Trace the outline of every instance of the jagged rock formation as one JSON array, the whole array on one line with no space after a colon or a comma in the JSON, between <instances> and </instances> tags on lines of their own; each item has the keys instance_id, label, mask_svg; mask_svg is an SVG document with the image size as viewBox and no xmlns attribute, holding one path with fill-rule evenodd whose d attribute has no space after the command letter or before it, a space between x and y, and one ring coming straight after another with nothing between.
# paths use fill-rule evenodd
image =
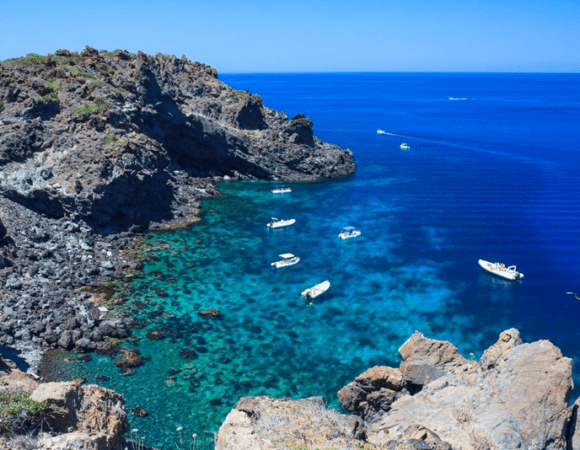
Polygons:
<instances>
[{"instance_id":1,"label":"jagged rock formation","mask_svg":"<svg viewBox=\"0 0 580 450\"><path fill-rule=\"evenodd\" d=\"M32 55L0 63L0 298L0 345L18 348L34 369L43 349L52 348L91 350L107 336L122 338L128 335L123 319L103 324L89 293L77 291L82 286L97 287L100 283L114 280L130 263L118 253L132 243L135 230L187 222L195 217L199 199L218 193L212 182L226 179L309 180L346 175L354 171L352 152L322 142L313 136L311 120L300 114L291 119L264 106L259 96L233 89L218 80L216 70L199 63L164 55L131 54L125 51L106 52L87 47L80 54L58 49L53 56Z\"/></svg>"},{"instance_id":2,"label":"jagged rock formation","mask_svg":"<svg viewBox=\"0 0 580 450\"><path fill-rule=\"evenodd\" d=\"M253 178L281 180L309 180L346 175L354 171L352 152L320 141L313 136L311 120L300 114L289 120L284 113L274 111L264 106L259 96L235 90L218 80L215 69L174 56L135 54L119 51L111 53L86 47L78 56L63 49L45 57L35 56L4 62L0 74L0 169L0 194L50 216L82 220L96 228L126 229L133 226L146 227L154 222L187 216L195 198L207 194L207 177Z\"/></svg>"},{"instance_id":3,"label":"jagged rock formation","mask_svg":"<svg viewBox=\"0 0 580 450\"><path fill-rule=\"evenodd\" d=\"M10 395L29 394L30 402L44 402L45 407L33 414L25 409L14 415L8 415L0 420L3 435L0 439L0 450L14 450L18 449L29 450L43 449L50 450L120 450L131 445L125 441L124 436L128 429L127 416L123 406L124 398L113 391L94 385L82 385L78 382L45 383L40 384L27 376L7 361L0 359L0 395Z\"/></svg>"},{"instance_id":4,"label":"jagged rock formation","mask_svg":"<svg viewBox=\"0 0 580 450\"><path fill-rule=\"evenodd\" d=\"M479 450L544 449L578 450L580 441L578 411L579 401L569 408L568 401L572 385L572 360L562 356L561 351L547 340L526 344L522 343L518 330L510 329L501 334L496 344L489 348L478 362L463 358L451 343L428 339L417 331L399 350L403 358L399 368L375 367L368 370L338 392L342 406L354 416L338 416L334 423L359 420L356 427L337 428L330 425L317 435L319 439L313 444L309 443L310 435L293 418L295 406L282 408L272 398L252 399L251 404L260 404L262 409L245 408L243 398L220 428L217 449L277 449L288 448L271 439L271 434L277 432L301 448L337 448L442 450L446 449ZM304 412L300 423L318 422L326 412L320 410ZM340 431L345 439L339 443L330 439ZM276 414L275 422L269 418Z\"/></svg>"}]
</instances>

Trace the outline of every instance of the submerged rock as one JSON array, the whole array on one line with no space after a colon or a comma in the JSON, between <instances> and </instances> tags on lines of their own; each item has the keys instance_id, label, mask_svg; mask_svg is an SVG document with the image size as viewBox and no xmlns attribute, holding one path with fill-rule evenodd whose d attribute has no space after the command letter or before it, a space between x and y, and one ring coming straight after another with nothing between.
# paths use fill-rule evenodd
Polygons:
<instances>
[{"instance_id":1,"label":"submerged rock","mask_svg":"<svg viewBox=\"0 0 580 450\"><path fill-rule=\"evenodd\" d=\"M188 359L192 359L197 358L198 355L197 354L194 350L184 348L184 349L181 350L180 355L185 358Z\"/></svg>"},{"instance_id":2,"label":"submerged rock","mask_svg":"<svg viewBox=\"0 0 580 450\"><path fill-rule=\"evenodd\" d=\"M149 413L145 408L138 406L132 410L132 412L135 416L140 417L146 417L150 414Z\"/></svg>"},{"instance_id":3,"label":"submerged rock","mask_svg":"<svg viewBox=\"0 0 580 450\"><path fill-rule=\"evenodd\" d=\"M218 309L211 309L207 310L200 311L197 313L200 317L215 318L213 319L221 317L221 315Z\"/></svg>"},{"instance_id":4,"label":"submerged rock","mask_svg":"<svg viewBox=\"0 0 580 450\"><path fill-rule=\"evenodd\" d=\"M128 373L131 371L127 370L143 365L143 361L138 350L131 348L120 348L120 358L115 364L116 366L121 368L123 373Z\"/></svg>"}]
</instances>

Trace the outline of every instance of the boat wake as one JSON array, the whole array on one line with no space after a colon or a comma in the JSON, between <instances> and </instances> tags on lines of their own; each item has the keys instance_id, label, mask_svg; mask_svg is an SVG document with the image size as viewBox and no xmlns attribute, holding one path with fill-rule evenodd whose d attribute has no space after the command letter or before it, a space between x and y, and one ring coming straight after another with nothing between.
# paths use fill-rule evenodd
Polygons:
<instances>
[{"instance_id":1,"label":"boat wake","mask_svg":"<svg viewBox=\"0 0 580 450\"><path fill-rule=\"evenodd\" d=\"M553 166L558 164L555 162L549 161L534 157L516 154L503 151L486 148L486 146L497 146L497 144L484 142L485 141L474 141L456 140L452 138L442 138L434 136L411 135L394 133L384 131L384 134L390 136L400 138L404 138L411 141L442 145L455 148L459 148L473 151L510 157L514 159L531 163L539 164L543 166Z\"/></svg>"}]
</instances>

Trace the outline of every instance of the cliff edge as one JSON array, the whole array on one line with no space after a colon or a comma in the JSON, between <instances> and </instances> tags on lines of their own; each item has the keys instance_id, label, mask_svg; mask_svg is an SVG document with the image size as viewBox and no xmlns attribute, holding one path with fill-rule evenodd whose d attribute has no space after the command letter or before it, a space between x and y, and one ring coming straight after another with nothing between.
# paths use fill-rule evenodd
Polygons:
<instances>
[{"instance_id":1,"label":"cliff edge","mask_svg":"<svg viewBox=\"0 0 580 450\"><path fill-rule=\"evenodd\" d=\"M580 441L578 429L578 401L569 408L568 401L572 386L572 360L563 356L560 350L548 341L522 343L518 330L510 329L501 333L497 342L485 352L479 361L465 359L450 342L429 339L417 332L399 349L403 361L398 368L379 366L369 369L339 391L338 396L342 406L350 415L327 409L321 399L279 400L268 397L242 398L221 426L216 443L216 450L237 449L259 450L292 448L301 449L331 448L335 449L448 450L508 450L517 449L578 450Z\"/></svg>"},{"instance_id":2,"label":"cliff edge","mask_svg":"<svg viewBox=\"0 0 580 450\"><path fill-rule=\"evenodd\" d=\"M150 223L189 218L195 198L214 192L208 182L217 177L295 181L310 180L348 175L355 170L352 152L321 141L313 136L312 121L300 113L289 120L286 114L272 110L263 105L261 98L248 92L235 90L219 80L215 69L183 57L100 51L87 47L79 54L60 49L53 55L34 55L2 62L0 72L0 195L54 218L65 217L86 222L91 228L120 230L149 227Z\"/></svg>"}]
</instances>

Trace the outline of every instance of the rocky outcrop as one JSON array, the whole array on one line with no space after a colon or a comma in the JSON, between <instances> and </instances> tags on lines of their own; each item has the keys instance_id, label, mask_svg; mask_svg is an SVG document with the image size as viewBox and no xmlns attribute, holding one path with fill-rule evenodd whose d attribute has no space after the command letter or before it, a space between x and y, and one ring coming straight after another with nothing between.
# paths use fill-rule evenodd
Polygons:
<instances>
[{"instance_id":1,"label":"rocky outcrop","mask_svg":"<svg viewBox=\"0 0 580 450\"><path fill-rule=\"evenodd\" d=\"M485 352L479 363L468 361L461 365L452 362L450 371L427 384L417 394L402 397L393 403L387 413L367 424L369 442L376 443L400 438L400 423L418 423L433 431L455 448L523 448L566 449L566 432L571 413L567 403L572 386L571 375L573 361L562 356L560 350L546 340L523 345L517 331L512 329L502 333L497 343Z\"/></svg>"},{"instance_id":2,"label":"rocky outcrop","mask_svg":"<svg viewBox=\"0 0 580 450\"><path fill-rule=\"evenodd\" d=\"M520 449L575 450L580 448L578 409L578 400L573 407L567 407L572 384L572 361L562 355L559 349L548 341L539 341L528 344L522 342L516 329L502 332L496 344L486 350L478 362L463 358L451 343L429 339L417 332L399 349L402 359L399 368L377 367L369 369L339 391L338 395L343 407L353 414L352 419L361 421L356 430L363 430L356 437L358 444L332 443L323 439L313 445L301 440L304 433L300 427L283 426L286 441L294 441L309 448L346 448L350 445L376 449L458 449L469 450L492 449ZM270 446L265 438L275 427L292 420L292 413L279 408L276 424L259 425L262 410L246 413L241 401L221 428L218 437L219 448L231 448L224 445L237 435L238 449L285 448L274 443ZM274 400L268 399L261 403L265 410L265 417L269 417ZM320 421L320 411L303 411L316 416L303 417L303 421ZM327 430L320 436L333 436L333 431ZM273 426L271 430L264 430L264 426Z\"/></svg>"},{"instance_id":3,"label":"rocky outcrop","mask_svg":"<svg viewBox=\"0 0 580 450\"><path fill-rule=\"evenodd\" d=\"M0 449L30 449L63 450L120 450L128 446L124 436L128 429L127 415L124 409L124 398L113 391L94 385L83 386L78 382L38 383L4 360L0 360L0 392L7 398L25 395L29 398L24 409L15 415L8 414L0 420L3 437L0 441Z\"/></svg>"},{"instance_id":4,"label":"rocky outcrop","mask_svg":"<svg viewBox=\"0 0 580 450\"><path fill-rule=\"evenodd\" d=\"M322 142L313 136L311 120L299 114L291 119L263 105L261 97L233 89L218 80L216 70L183 57L99 51L87 46L79 55L60 48L54 55L36 55L0 62L0 268L0 344L20 350L29 364L36 368L41 350L58 348L91 351L106 337L127 338L126 317L104 322L93 293L103 283L122 277L121 270L136 265L122 257L119 251L132 245L135 231L184 224L195 218L199 199L218 193L212 182L226 179L309 180L346 175L354 171L352 152Z\"/></svg>"},{"instance_id":5,"label":"rocky outcrop","mask_svg":"<svg viewBox=\"0 0 580 450\"><path fill-rule=\"evenodd\" d=\"M352 152L317 140L312 134L312 121L301 114L291 118L264 106L260 97L244 91L237 91L218 80L216 71L205 65L172 56L100 51L87 47L79 55L61 50L55 55L37 56L4 61L0 73L0 168L0 194L54 218L65 217L77 221L81 219L94 228L127 229L131 227L148 227L152 223L190 215L194 199L208 194L208 181L216 177L251 178L298 181L343 176L354 171Z\"/></svg>"},{"instance_id":6,"label":"rocky outcrop","mask_svg":"<svg viewBox=\"0 0 580 450\"><path fill-rule=\"evenodd\" d=\"M258 450L292 448L318 448L348 448L359 447L363 445L362 421L357 417L342 414L326 407L323 399L318 397L299 400L279 399L268 397L246 397L239 400L235 409L230 412L220 428L216 443L216 450L237 449L247 449Z\"/></svg>"},{"instance_id":7,"label":"rocky outcrop","mask_svg":"<svg viewBox=\"0 0 580 450\"><path fill-rule=\"evenodd\" d=\"M411 392L419 391L423 386L453 370L455 368L464 365L467 361L459 352L455 346L449 342L430 339L424 337L420 332L416 331L411 337L399 350L402 360L400 367L401 372L404 379Z\"/></svg>"}]
</instances>

